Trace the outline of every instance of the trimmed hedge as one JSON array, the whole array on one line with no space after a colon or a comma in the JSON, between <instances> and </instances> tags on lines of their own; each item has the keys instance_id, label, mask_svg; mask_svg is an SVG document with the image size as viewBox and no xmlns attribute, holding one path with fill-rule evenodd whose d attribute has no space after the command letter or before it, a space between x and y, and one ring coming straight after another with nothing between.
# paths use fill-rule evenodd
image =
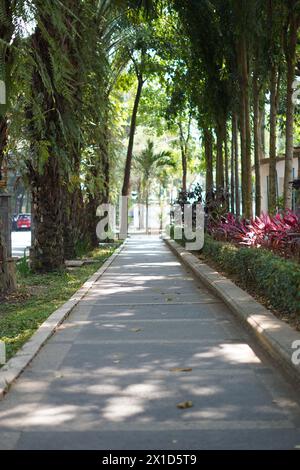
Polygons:
<instances>
[{"instance_id":1,"label":"trimmed hedge","mask_svg":"<svg viewBox=\"0 0 300 470\"><path fill-rule=\"evenodd\" d=\"M261 294L270 301L271 305L284 313L300 314L300 264L284 259L272 253L261 248L240 248L231 244L214 240L210 236L206 236L204 246L202 252L218 264L229 274L237 275L243 284L252 288L259 294Z\"/></svg>"}]
</instances>

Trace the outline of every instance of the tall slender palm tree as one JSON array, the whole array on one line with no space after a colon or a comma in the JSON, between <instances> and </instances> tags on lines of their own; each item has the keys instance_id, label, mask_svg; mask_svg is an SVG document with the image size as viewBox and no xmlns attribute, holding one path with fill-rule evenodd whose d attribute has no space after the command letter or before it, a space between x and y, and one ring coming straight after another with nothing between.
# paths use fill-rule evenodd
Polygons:
<instances>
[{"instance_id":1,"label":"tall slender palm tree","mask_svg":"<svg viewBox=\"0 0 300 470\"><path fill-rule=\"evenodd\" d=\"M162 168L171 167L175 168L175 164L171 151L162 151L158 153L155 153L154 146L154 142L148 139L146 148L139 155L135 157L135 167L137 171L141 174L141 186L142 198L145 202L146 208L146 234L149 230L149 202L150 188L153 181L159 174Z\"/></svg>"}]
</instances>

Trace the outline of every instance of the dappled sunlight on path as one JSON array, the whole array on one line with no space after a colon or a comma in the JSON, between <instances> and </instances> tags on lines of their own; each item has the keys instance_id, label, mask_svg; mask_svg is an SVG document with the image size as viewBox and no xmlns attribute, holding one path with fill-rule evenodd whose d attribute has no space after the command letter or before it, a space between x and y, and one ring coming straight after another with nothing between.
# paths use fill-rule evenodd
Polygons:
<instances>
[{"instance_id":1,"label":"dappled sunlight on path","mask_svg":"<svg viewBox=\"0 0 300 470\"><path fill-rule=\"evenodd\" d=\"M128 240L124 249L105 273L95 284L43 348L0 405L0 448L35 449L121 449L132 448L137 449L258 448L292 448L299 443L300 412L296 397L290 387L236 322L226 306L187 272L158 237L136 237ZM191 401L193 407L181 410L177 408L177 403Z\"/></svg>"}]
</instances>

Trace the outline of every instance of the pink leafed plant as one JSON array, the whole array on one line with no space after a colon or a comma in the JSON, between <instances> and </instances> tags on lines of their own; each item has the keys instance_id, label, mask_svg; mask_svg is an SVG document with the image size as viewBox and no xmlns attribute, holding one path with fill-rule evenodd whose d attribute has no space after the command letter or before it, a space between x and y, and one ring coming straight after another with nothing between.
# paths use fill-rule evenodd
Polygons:
<instances>
[{"instance_id":1,"label":"pink leafed plant","mask_svg":"<svg viewBox=\"0 0 300 470\"><path fill-rule=\"evenodd\" d=\"M251 220L242 219L235 217L231 212L217 220L211 220L208 225L208 231L214 238L231 242L242 246L257 247L261 247L272 250L283 256L300 258L300 218L291 210L271 216L263 212L260 217L256 217Z\"/></svg>"}]
</instances>

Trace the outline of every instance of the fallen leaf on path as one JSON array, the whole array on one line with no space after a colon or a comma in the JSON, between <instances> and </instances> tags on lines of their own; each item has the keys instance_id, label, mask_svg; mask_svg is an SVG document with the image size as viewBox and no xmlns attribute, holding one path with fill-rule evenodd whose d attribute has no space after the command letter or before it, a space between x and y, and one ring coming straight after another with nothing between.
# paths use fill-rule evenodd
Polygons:
<instances>
[{"instance_id":1,"label":"fallen leaf on path","mask_svg":"<svg viewBox=\"0 0 300 470\"><path fill-rule=\"evenodd\" d=\"M191 368L185 367L187 368L174 368L170 369L170 372L188 372L192 371L192 368Z\"/></svg>"},{"instance_id":2,"label":"fallen leaf on path","mask_svg":"<svg viewBox=\"0 0 300 470\"><path fill-rule=\"evenodd\" d=\"M185 409L193 407L193 402L191 401L184 401L186 402L182 402L176 405L177 407L177 408L181 409Z\"/></svg>"}]
</instances>

